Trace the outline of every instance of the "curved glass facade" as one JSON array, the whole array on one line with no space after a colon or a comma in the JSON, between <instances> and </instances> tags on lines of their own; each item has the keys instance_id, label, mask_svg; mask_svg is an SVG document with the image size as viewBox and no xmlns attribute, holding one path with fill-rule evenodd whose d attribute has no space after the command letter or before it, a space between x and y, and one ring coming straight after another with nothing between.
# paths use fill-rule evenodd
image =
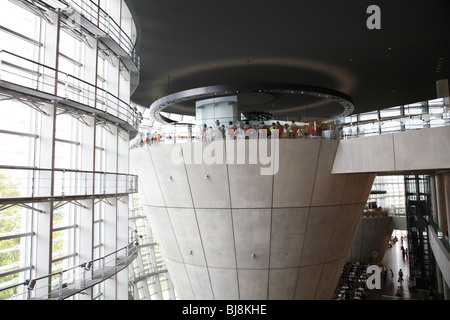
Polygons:
<instances>
[{"instance_id":1,"label":"curved glass facade","mask_svg":"<svg viewBox=\"0 0 450 320\"><path fill-rule=\"evenodd\" d=\"M103 257L127 247L136 235L129 226L129 199L137 190L137 176L129 174L129 141L136 135L141 118L138 108L130 103L130 96L137 86L139 75L139 59L135 51L136 28L129 10L122 0L25 1L0 0L0 131L0 299L17 299L50 298L52 293L75 282L80 275L78 266L90 261L94 267L85 269L83 277L90 276L106 262ZM102 282L88 287L79 294L71 295L68 299L128 299L128 271L123 271Z\"/></svg>"}]
</instances>

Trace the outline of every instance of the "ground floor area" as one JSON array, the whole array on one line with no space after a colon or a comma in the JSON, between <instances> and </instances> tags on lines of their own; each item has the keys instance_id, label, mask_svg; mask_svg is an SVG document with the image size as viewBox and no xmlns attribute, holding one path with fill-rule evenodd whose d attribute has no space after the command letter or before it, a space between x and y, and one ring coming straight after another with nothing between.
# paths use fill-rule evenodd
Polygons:
<instances>
[{"instance_id":1,"label":"ground floor area","mask_svg":"<svg viewBox=\"0 0 450 320\"><path fill-rule=\"evenodd\" d=\"M417 300L442 300L443 296L435 291L431 292L428 290L410 288L408 250L408 243L406 239L406 231L394 230L393 237L396 237L397 241L391 243L386 252L382 263L385 271L381 273L381 278L380 289L367 289L366 283L367 277L365 273L367 265L356 263L348 264L344 270L343 275L340 280L334 296L333 300ZM399 280L399 273L400 269L402 276Z\"/></svg>"}]
</instances>

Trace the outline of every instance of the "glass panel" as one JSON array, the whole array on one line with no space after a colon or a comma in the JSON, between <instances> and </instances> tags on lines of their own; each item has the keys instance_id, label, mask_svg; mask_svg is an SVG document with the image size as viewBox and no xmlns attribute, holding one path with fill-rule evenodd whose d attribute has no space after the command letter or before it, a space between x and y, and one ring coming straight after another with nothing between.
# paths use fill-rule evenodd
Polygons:
<instances>
[{"instance_id":1,"label":"glass panel","mask_svg":"<svg viewBox=\"0 0 450 320\"><path fill-rule=\"evenodd\" d=\"M36 111L32 109L28 106L18 101L14 100L6 100L4 101L0 101L0 129L4 130L31 134L35 132L35 123ZM4 97L0 96L0 100ZM18 113L20 116L18 117Z\"/></svg>"},{"instance_id":2,"label":"glass panel","mask_svg":"<svg viewBox=\"0 0 450 320\"><path fill-rule=\"evenodd\" d=\"M31 159L34 154L34 146L35 138L8 134L4 134L0 132L0 154L2 155L0 158L0 165L27 166L29 165Z\"/></svg>"},{"instance_id":3,"label":"glass panel","mask_svg":"<svg viewBox=\"0 0 450 320\"><path fill-rule=\"evenodd\" d=\"M424 113L426 108L427 102L418 102L420 103L416 103L404 106L404 111L405 115L416 115Z\"/></svg>"},{"instance_id":4,"label":"glass panel","mask_svg":"<svg viewBox=\"0 0 450 320\"><path fill-rule=\"evenodd\" d=\"M381 123L381 132L384 133L399 131L403 130L402 129L402 122L399 120L394 120L390 121L385 121Z\"/></svg>"},{"instance_id":5,"label":"glass panel","mask_svg":"<svg viewBox=\"0 0 450 320\"><path fill-rule=\"evenodd\" d=\"M77 164L79 160L77 156L78 148L80 146L70 143L56 141L55 146L55 168L73 169L77 169Z\"/></svg>"},{"instance_id":6,"label":"glass panel","mask_svg":"<svg viewBox=\"0 0 450 320\"><path fill-rule=\"evenodd\" d=\"M372 112L370 112L359 114L359 121L363 121L376 120L378 119L378 112L376 111Z\"/></svg>"},{"instance_id":7,"label":"glass panel","mask_svg":"<svg viewBox=\"0 0 450 320\"><path fill-rule=\"evenodd\" d=\"M364 136L374 135L379 133L379 127L378 122L374 122L376 123L364 124L366 125L360 125L359 128L360 135L366 135Z\"/></svg>"},{"instance_id":8,"label":"glass panel","mask_svg":"<svg viewBox=\"0 0 450 320\"><path fill-rule=\"evenodd\" d=\"M401 108L403 107L398 106L397 107L389 108L384 109L380 110L380 118L384 118L400 116L401 114Z\"/></svg>"},{"instance_id":9,"label":"glass panel","mask_svg":"<svg viewBox=\"0 0 450 320\"><path fill-rule=\"evenodd\" d=\"M1 1L0 20L2 25L8 28L29 38L35 39L35 35L39 35L40 30L36 26L36 15L9 1ZM21 19L17 19L18 16Z\"/></svg>"},{"instance_id":10,"label":"glass panel","mask_svg":"<svg viewBox=\"0 0 450 320\"><path fill-rule=\"evenodd\" d=\"M405 129L408 130L412 130L421 129L424 127L423 120L419 117L417 118L412 118L405 120Z\"/></svg>"}]
</instances>

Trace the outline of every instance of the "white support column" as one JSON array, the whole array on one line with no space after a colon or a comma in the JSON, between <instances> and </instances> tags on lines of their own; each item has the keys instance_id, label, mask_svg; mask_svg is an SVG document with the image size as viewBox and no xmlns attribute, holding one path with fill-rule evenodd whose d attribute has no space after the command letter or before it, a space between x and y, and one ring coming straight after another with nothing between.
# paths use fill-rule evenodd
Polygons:
<instances>
[{"instance_id":1,"label":"white support column","mask_svg":"<svg viewBox=\"0 0 450 320\"><path fill-rule=\"evenodd\" d=\"M34 266L32 279L45 276L51 273L51 256L52 252L51 248L52 244L52 217L51 202L38 203L37 208L44 211L46 213L35 213L34 226L34 230L36 231L36 235L34 238L34 255L32 263ZM45 286L49 284L49 279L44 279L36 282L35 288L37 289L35 293L37 297L45 296L49 292L49 288Z\"/></svg>"},{"instance_id":2,"label":"white support column","mask_svg":"<svg viewBox=\"0 0 450 320\"><path fill-rule=\"evenodd\" d=\"M447 211L448 210L446 200L446 190L448 191L450 187L446 188L445 183L444 174L437 174L435 179L436 183L436 197L438 213L438 225L441 230L445 233L446 232L448 228Z\"/></svg>"},{"instance_id":3,"label":"white support column","mask_svg":"<svg viewBox=\"0 0 450 320\"><path fill-rule=\"evenodd\" d=\"M54 166L55 138L56 122L56 103L43 104L43 109L47 115L41 114L40 119L40 127L39 138L36 147L36 167L49 170L37 170L35 176L35 183L34 196L53 196L54 178L53 170ZM38 203L34 206L45 213L37 213L33 226L36 234L34 238L34 254L32 263L35 267L32 273L32 278L38 278L52 273L52 249L53 227L53 201L48 202ZM52 23L43 23L44 28L42 40L43 44L41 51L42 63L46 66L56 69L58 65L60 21L60 13L48 12L48 17ZM57 94L57 76L55 72L48 69L39 70L43 73L39 86L41 90L53 94ZM50 284L50 278L39 281L36 285L36 297L43 296L49 292L50 288L44 286Z\"/></svg>"},{"instance_id":4,"label":"white support column","mask_svg":"<svg viewBox=\"0 0 450 320\"><path fill-rule=\"evenodd\" d=\"M54 138L56 121L56 104L46 104L43 108L48 115L42 115L39 136L39 142L36 148L36 161L37 167L49 170L40 170L36 171L35 196L49 196L53 194L53 188L54 178L53 174L54 160L54 152L55 142ZM35 204L36 208L45 212L35 214L34 230L36 234L34 241L34 256L32 264L35 266L32 278L38 278L47 275L51 273L53 224L53 201ZM50 284L50 278L38 282L36 288L42 288L36 291L36 296L43 296L49 292L49 288L43 287L47 284Z\"/></svg>"},{"instance_id":5,"label":"white support column","mask_svg":"<svg viewBox=\"0 0 450 320\"><path fill-rule=\"evenodd\" d=\"M434 220L437 224L438 218L438 213L436 197L436 176L434 175L430 175L430 190L431 204L432 216L433 222Z\"/></svg>"},{"instance_id":6,"label":"white support column","mask_svg":"<svg viewBox=\"0 0 450 320\"><path fill-rule=\"evenodd\" d=\"M129 233L128 228L128 217L129 203L128 196L122 196L117 202L117 223L116 227L117 229L116 238L117 244L117 249L125 247L129 243L128 238ZM125 268L116 275L117 279L117 300L128 300L128 280L129 282L128 268ZM125 251L121 251L120 254L125 254Z\"/></svg>"},{"instance_id":7,"label":"white support column","mask_svg":"<svg viewBox=\"0 0 450 320\"><path fill-rule=\"evenodd\" d=\"M57 12L48 11L46 14L52 23L47 23L43 24L44 26L43 45L41 49L44 53L40 55L43 57L41 63L53 70L47 69L42 70L43 73L41 87L43 91L49 93L53 94L57 93L57 89L55 85L57 76L53 69L57 69L58 64L59 48L60 16L61 15Z\"/></svg>"},{"instance_id":8,"label":"white support column","mask_svg":"<svg viewBox=\"0 0 450 320\"><path fill-rule=\"evenodd\" d=\"M105 171L111 173L117 173L117 168L118 146L118 139L120 139L118 136L118 127L110 124L109 126L111 130L112 134L108 132L106 135L105 152ZM106 193L115 193L117 189L116 188L116 182L115 177L109 176L106 182Z\"/></svg>"},{"instance_id":9,"label":"white support column","mask_svg":"<svg viewBox=\"0 0 450 320\"><path fill-rule=\"evenodd\" d=\"M119 95L119 69L120 61L117 57L111 56L111 60L112 60L114 65L110 64L109 63L107 79L108 87L108 92L113 96L118 97ZM116 101L113 102L115 103L108 103L107 106L108 113L109 113L119 118L118 107L116 104Z\"/></svg>"},{"instance_id":10,"label":"white support column","mask_svg":"<svg viewBox=\"0 0 450 320\"><path fill-rule=\"evenodd\" d=\"M450 221L450 173L444 173L443 176L444 189L445 197L446 209L446 213L447 229L442 231L445 233L446 233L447 237L449 236L448 229L448 225Z\"/></svg>"},{"instance_id":11,"label":"white support column","mask_svg":"<svg viewBox=\"0 0 450 320\"><path fill-rule=\"evenodd\" d=\"M116 198L109 198L108 201L112 204L105 207L104 230L105 228L104 247L104 254L106 255L115 251L119 248L117 236L118 236L118 202ZM117 148L118 130L117 126L109 125L112 134L108 132L106 135L105 164L105 171L108 172L113 173L117 172ZM118 300L117 289L117 275L105 281L105 289L104 296L106 300ZM106 193L116 193L116 180L114 176L108 175L106 181Z\"/></svg>"},{"instance_id":12,"label":"white support column","mask_svg":"<svg viewBox=\"0 0 450 320\"><path fill-rule=\"evenodd\" d=\"M104 228L104 255L107 255L117 250L118 247L116 239L117 235L117 199L113 198L107 198L111 205L105 205ZM118 300L117 289L117 275L115 275L105 281L105 285L104 300ZM110 261L114 258L111 256L106 259L106 262Z\"/></svg>"},{"instance_id":13,"label":"white support column","mask_svg":"<svg viewBox=\"0 0 450 320\"><path fill-rule=\"evenodd\" d=\"M128 174L129 172L129 134L126 130L120 129L120 135L118 138L118 152L117 171L120 173Z\"/></svg>"},{"instance_id":14,"label":"white support column","mask_svg":"<svg viewBox=\"0 0 450 320\"><path fill-rule=\"evenodd\" d=\"M94 215L93 212L94 206L94 202L92 199L80 200L81 204L87 208L80 207L80 214L78 223L79 227L79 256L79 263L86 263L94 259L93 252L93 245L94 247L93 238ZM80 300L92 300L92 288L85 290L86 295L79 295ZM88 281L93 274L93 267L89 268L91 269L84 271Z\"/></svg>"},{"instance_id":15,"label":"white support column","mask_svg":"<svg viewBox=\"0 0 450 320\"><path fill-rule=\"evenodd\" d=\"M83 65L83 80L91 84L97 88L97 79L98 61L97 57L98 53L98 39L87 36L87 40L91 46L84 46L85 50L85 55ZM89 105L97 107L97 101L96 97L97 93L97 90L89 90L88 95L88 103Z\"/></svg>"},{"instance_id":16,"label":"white support column","mask_svg":"<svg viewBox=\"0 0 450 320\"><path fill-rule=\"evenodd\" d=\"M450 95L450 93L448 79L443 79L436 81L437 97L438 98L442 98L449 97Z\"/></svg>"}]
</instances>

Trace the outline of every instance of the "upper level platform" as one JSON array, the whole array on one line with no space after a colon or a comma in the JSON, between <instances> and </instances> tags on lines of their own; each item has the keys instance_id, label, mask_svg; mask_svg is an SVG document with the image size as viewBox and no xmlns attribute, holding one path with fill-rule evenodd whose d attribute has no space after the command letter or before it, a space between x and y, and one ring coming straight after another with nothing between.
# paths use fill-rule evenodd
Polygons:
<instances>
[{"instance_id":1,"label":"upper level platform","mask_svg":"<svg viewBox=\"0 0 450 320\"><path fill-rule=\"evenodd\" d=\"M442 127L406 131L380 135L343 140L340 141L332 169L332 173L354 173L371 172L379 174L403 173L414 172L428 172L438 170L450 169L450 126L444 126Z\"/></svg>"}]
</instances>

